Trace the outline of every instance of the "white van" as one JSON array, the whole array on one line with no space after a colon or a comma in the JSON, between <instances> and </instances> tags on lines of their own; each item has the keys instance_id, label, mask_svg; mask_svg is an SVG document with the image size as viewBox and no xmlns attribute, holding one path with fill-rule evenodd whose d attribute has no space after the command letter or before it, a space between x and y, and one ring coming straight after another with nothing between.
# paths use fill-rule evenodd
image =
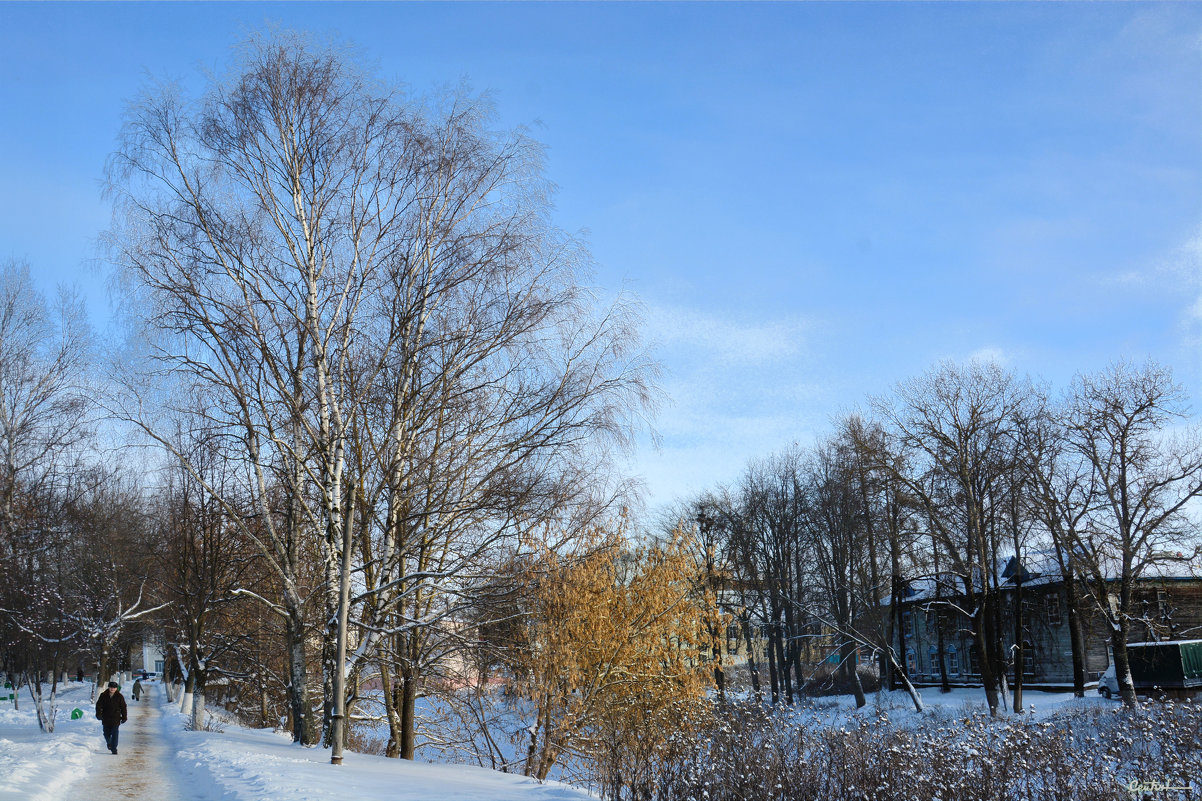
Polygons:
<instances>
[{"instance_id":1,"label":"white van","mask_svg":"<svg viewBox=\"0 0 1202 801\"><path fill-rule=\"evenodd\" d=\"M1119 696L1119 688L1117 682L1115 671L1115 667L1112 663L1103 674L1099 678L1097 684L1097 691L1103 697L1109 699Z\"/></svg>"}]
</instances>

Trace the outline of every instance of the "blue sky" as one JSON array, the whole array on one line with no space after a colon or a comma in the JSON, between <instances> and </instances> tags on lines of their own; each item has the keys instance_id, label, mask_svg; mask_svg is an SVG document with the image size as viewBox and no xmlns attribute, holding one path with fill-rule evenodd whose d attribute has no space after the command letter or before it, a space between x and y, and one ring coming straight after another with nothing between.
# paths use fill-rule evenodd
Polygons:
<instances>
[{"instance_id":1,"label":"blue sky","mask_svg":"<svg viewBox=\"0 0 1202 801\"><path fill-rule=\"evenodd\" d=\"M124 107L151 75L196 82L204 69L220 71L241 34L269 22L340 36L356 44L382 75L423 91L464 80L494 95L503 126L528 125L548 149L548 175L559 187L556 216L562 228L586 232L599 266L594 281L602 291L632 290L645 302L670 401L659 416L662 449L641 448L630 468L646 478L654 504L737 477L748 459L829 431L831 418L942 359L987 355L1063 387L1076 370L1094 371L1119 356L1169 363L1198 405L1202 390L1202 6L1185 4L683 4L392 4L41 4L3 3L0 16L0 256L25 259L48 291L63 281L83 289L98 328L110 318L96 239L110 219L99 183Z\"/></svg>"}]
</instances>

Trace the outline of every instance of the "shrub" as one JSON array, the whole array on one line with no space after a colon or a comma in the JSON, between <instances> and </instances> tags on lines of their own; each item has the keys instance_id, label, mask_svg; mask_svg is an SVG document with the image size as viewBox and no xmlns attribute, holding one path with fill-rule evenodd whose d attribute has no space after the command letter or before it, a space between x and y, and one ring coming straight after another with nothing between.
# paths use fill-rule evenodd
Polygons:
<instances>
[{"instance_id":1,"label":"shrub","mask_svg":"<svg viewBox=\"0 0 1202 801\"><path fill-rule=\"evenodd\" d=\"M694 721L697 732L668 739L658 751L654 769L643 780L607 788L607 797L645 801L928 801L1124 801L1138 797L1127 788L1134 782L1193 788L1193 793L1160 789L1144 797L1167 801L1197 798L1202 767L1202 706L1167 703L1133 710L1096 711L1072 708L1045 719L1014 715L993 719L983 712L944 711L937 715L892 719L887 708L839 725L787 710L771 711L749 703L708 709L705 720Z\"/></svg>"}]
</instances>

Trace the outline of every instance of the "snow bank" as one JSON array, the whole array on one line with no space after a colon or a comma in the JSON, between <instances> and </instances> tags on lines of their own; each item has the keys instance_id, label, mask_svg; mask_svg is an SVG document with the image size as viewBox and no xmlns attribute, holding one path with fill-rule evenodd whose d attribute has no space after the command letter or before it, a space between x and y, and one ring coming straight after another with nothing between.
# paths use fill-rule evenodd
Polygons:
<instances>
[{"instance_id":1,"label":"snow bank","mask_svg":"<svg viewBox=\"0 0 1202 801\"><path fill-rule=\"evenodd\" d=\"M265 798L286 798L290 801L324 801L349 797L359 801L499 801L587 801L593 797L569 786L552 782L540 784L531 779L469 766L425 764L347 752L342 766L330 765L328 749L297 747L288 736L268 730L251 730L223 720L220 725L225 731L184 731L185 716L166 708L163 720L163 736L169 741L176 756L174 766L182 783L195 791L199 786L209 788L203 795L223 801L259 801Z\"/></svg>"},{"instance_id":2,"label":"snow bank","mask_svg":"<svg viewBox=\"0 0 1202 801\"><path fill-rule=\"evenodd\" d=\"M20 699L20 709L15 711L9 701L0 705L0 798L4 801L53 801L62 797L67 787L85 776L103 743L100 723L95 719L90 684L69 683L60 686L55 732L47 735L38 728L32 700L27 698ZM84 714L81 719L71 720L70 715L73 708L81 708Z\"/></svg>"}]
</instances>

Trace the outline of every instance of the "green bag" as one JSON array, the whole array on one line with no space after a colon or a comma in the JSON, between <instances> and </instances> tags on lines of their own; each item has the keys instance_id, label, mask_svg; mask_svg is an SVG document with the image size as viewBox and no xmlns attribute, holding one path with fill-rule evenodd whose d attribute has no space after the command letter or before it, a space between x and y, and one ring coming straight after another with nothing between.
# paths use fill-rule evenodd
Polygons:
<instances>
[{"instance_id":1,"label":"green bag","mask_svg":"<svg viewBox=\"0 0 1202 801\"><path fill-rule=\"evenodd\" d=\"M75 720L80 719L84 717L84 711L78 708L74 708L70 714L70 719Z\"/></svg>"}]
</instances>

